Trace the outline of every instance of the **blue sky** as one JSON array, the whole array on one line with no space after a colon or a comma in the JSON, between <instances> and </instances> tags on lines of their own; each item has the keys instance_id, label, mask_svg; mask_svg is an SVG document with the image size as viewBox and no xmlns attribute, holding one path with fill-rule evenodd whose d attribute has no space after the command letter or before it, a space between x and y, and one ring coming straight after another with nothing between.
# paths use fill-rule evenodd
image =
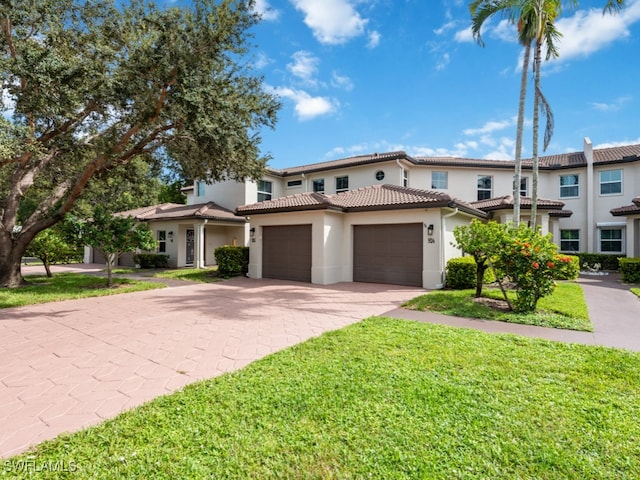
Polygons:
<instances>
[{"instance_id":1,"label":"blue sky","mask_svg":"<svg viewBox=\"0 0 640 480\"><path fill-rule=\"evenodd\" d=\"M471 38L468 1L380 0L257 0L256 7L264 19L254 30L254 66L264 77L266 87L281 97L283 103L275 130L263 130L262 150L273 157L269 165L277 169L369 153L403 150L412 155L502 159L513 159L520 74L521 53L513 28L496 17L482 33L486 46L482 48ZM542 88L555 114L555 133L545 155L581 150L584 136L590 137L595 147L640 143L640 0L628 0L624 12L614 16L602 16L603 0L581 2L578 10L565 10L556 25L564 36L559 43L560 59L543 64ZM532 108L529 101L523 157L531 156L531 128Z\"/></svg>"}]
</instances>

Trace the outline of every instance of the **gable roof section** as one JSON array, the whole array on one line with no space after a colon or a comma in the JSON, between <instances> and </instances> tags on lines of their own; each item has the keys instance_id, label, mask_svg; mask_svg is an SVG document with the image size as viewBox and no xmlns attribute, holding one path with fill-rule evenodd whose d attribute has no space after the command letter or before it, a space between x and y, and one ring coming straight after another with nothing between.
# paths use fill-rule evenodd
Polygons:
<instances>
[{"instance_id":1,"label":"gable roof section","mask_svg":"<svg viewBox=\"0 0 640 480\"><path fill-rule=\"evenodd\" d=\"M632 200L633 204L631 205L621 207L610 210L610 213L614 216L619 216L636 215L640 214L640 196Z\"/></svg>"},{"instance_id":2,"label":"gable roof section","mask_svg":"<svg viewBox=\"0 0 640 480\"><path fill-rule=\"evenodd\" d=\"M250 215L272 213L317 210L325 209L346 212L374 211L419 208L437 208L444 207L457 208L477 217L486 218L486 213L464 202L453 198L447 194L439 192L421 190L391 185L375 185L336 194L328 195L316 193L303 193L238 207L235 212L239 215Z\"/></svg>"},{"instance_id":3,"label":"gable roof section","mask_svg":"<svg viewBox=\"0 0 640 480\"><path fill-rule=\"evenodd\" d=\"M506 209L512 209L514 205L514 197L511 195L501 197L497 197L485 200L475 202L471 202L471 206L486 212L490 211ZM540 198L537 201L537 208L543 210L562 210L564 203L560 201ZM531 197L521 197L521 208L526 209L531 209L532 202Z\"/></svg>"},{"instance_id":4,"label":"gable roof section","mask_svg":"<svg viewBox=\"0 0 640 480\"><path fill-rule=\"evenodd\" d=\"M233 212L218 205L212 202L202 204L186 205L182 204L168 203L160 204L117 213L117 215L126 217L131 216L140 221L161 220L205 219L217 221L228 221L238 223L245 223L244 219L237 216Z\"/></svg>"}]
</instances>

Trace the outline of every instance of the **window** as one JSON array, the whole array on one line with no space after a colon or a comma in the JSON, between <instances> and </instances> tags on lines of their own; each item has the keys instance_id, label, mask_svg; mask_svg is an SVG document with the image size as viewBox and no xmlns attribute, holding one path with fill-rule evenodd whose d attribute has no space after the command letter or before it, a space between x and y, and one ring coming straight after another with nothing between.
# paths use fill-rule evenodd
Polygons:
<instances>
[{"instance_id":1,"label":"window","mask_svg":"<svg viewBox=\"0 0 640 480\"><path fill-rule=\"evenodd\" d=\"M336 177L335 181L336 185L336 193L347 191L349 188L348 176L344 176L340 177Z\"/></svg>"},{"instance_id":2,"label":"window","mask_svg":"<svg viewBox=\"0 0 640 480\"><path fill-rule=\"evenodd\" d=\"M405 169L402 170L403 181L403 185L404 187L408 187L409 182L408 181L408 171Z\"/></svg>"},{"instance_id":3,"label":"window","mask_svg":"<svg viewBox=\"0 0 640 480\"><path fill-rule=\"evenodd\" d=\"M560 176L560 198L579 197L579 176L576 174L572 174L570 175L564 175Z\"/></svg>"},{"instance_id":4,"label":"window","mask_svg":"<svg viewBox=\"0 0 640 480\"><path fill-rule=\"evenodd\" d=\"M477 183L477 201L488 199L492 197L492 176L478 176Z\"/></svg>"},{"instance_id":5,"label":"window","mask_svg":"<svg viewBox=\"0 0 640 480\"><path fill-rule=\"evenodd\" d=\"M599 173L600 183L600 195L607 195L622 194L622 170L614 170L602 171Z\"/></svg>"},{"instance_id":6,"label":"window","mask_svg":"<svg viewBox=\"0 0 640 480\"><path fill-rule=\"evenodd\" d=\"M431 189L448 189L448 176L447 172L439 172L433 171L431 177L432 175Z\"/></svg>"},{"instance_id":7,"label":"window","mask_svg":"<svg viewBox=\"0 0 640 480\"><path fill-rule=\"evenodd\" d=\"M263 180L258 182L258 201L260 202L270 200L272 199L272 182Z\"/></svg>"},{"instance_id":8,"label":"window","mask_svg":"<svg viewBox=\"0 0 640 480\"><path fill-rule=\"evenodd\" d=\"M287 182L287 187L289 188L298 187L302 185L302 180L293 180Z\"/></svg>"},{"instance_id":9,"label":"window","mask_svg":"<svg viewBox=\"0 0 640 480\"><path fill-rule=\"evenodd\" d=\"M623 253L623 236L622 234L623 230L619 228L615 229L600 229L600 253Z\"/></svg>"},{"instance_id":10,"label":"window","mask_svg":"<svg viewBox=\"0 0 640 480\"><path fill-rule=\"evenodd\" d=\"M322 193L324 193L325 189L325 183L324 179L315 179L317 180L313 180L313 192Z\"/></svg>"},{"instance_id":11,"label":"window","mask_svg":"<svg viewBox=\"0 0 640 480\"><path fill-rule=\"evenodd\" d=\"M376 172L375 175L376 180L381 181L385 178L385 174L384 171L380 170Z\"/></svg>"},{"instance_id":12,"label":"window","mask_svg":"<svg viewBox=\"0 0 640 480\"><path fill-rule=\"evenodd\" d=\"M580 252L580 231L576 229L572 229L570 230L560 230L560 250L567 252Z\"/></svg>"},{"instance_id":13,"label":"window","mask_svg":"<svg viewBox=\"0 0 640 480\"><path fill-rule=\"evenodd\" d=\"M198 181L197 184L197 196L200 197L205 195L205 190L206 182L204 181Z\"/></svg>"},{"instance_id":14,"label":"window","mask_svg":"<svg viewBox=\"0 0 640 480\"><path fill-rule=\"evenodd\" d=\"M524 197L528 196L528 178L524 177L521 177L520 184L520 197Z\"/></svg>"},{"instance_id":15,"label":"window","mask_svg":"<svg viewBox=\"0 0 640 480\"><path fill-rule=\"evenodd\" d=\"M166 231L162 230L158 230L156 235L157 245L157 252L160 253L165 253L166 251Z\"/></svg>"}]
</instances>

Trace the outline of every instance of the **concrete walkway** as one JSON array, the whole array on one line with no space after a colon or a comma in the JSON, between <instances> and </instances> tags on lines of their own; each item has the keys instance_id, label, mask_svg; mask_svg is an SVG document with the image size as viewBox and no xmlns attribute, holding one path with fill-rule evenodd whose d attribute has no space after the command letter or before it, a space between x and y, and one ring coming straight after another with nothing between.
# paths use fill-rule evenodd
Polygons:
<instances>
[{"instance_id":1,"label":"concrete walkway","mask_svg":"<svg viewBox=\"0 0 640 480\"><path fill-rule=\"evenodd\" d=\"M556 340L640 350L640 300L621 285L616 275L604 277L585 277L581 279L596 332L587 333L450 317L427 312L416 312L398 308L401 303L423 292L416 288L356 283L344 283L325 287L301 283L238 278L215 284L194 284L174 282L166 289L0 310L0 458L20 453L29 447L66 431L75 431L116 415L160 395L171 393L189 383L238 369L257 359L330 330L338 329L372 315L382 315ZM59 270L97 272L103 267L83 265L55 268Z\"/></svg>"}]
</instances>

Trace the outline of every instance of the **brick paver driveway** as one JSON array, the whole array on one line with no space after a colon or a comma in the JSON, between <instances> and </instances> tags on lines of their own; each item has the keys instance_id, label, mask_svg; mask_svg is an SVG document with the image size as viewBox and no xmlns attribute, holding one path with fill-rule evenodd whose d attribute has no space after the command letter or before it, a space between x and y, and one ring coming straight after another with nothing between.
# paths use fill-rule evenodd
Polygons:
<instances>
[{"instance_id":1,"label":"brick paver driveway","mask_svg":"<svg viewBox=\"0 0 640 480\"><path fill-rule=\"evenodd\" d=\"M66 431L73 431L99 422L160 395L169 393L189 383L238 369L259 358L327 331L345 326L368 316L387 312L422 291L416 288L369 284L345 283L323 287L299 283L238 278L215 284L195 284L137 293L0 310L0 458L20 453L30 446Z\"/></svg>"}]
</instances>

